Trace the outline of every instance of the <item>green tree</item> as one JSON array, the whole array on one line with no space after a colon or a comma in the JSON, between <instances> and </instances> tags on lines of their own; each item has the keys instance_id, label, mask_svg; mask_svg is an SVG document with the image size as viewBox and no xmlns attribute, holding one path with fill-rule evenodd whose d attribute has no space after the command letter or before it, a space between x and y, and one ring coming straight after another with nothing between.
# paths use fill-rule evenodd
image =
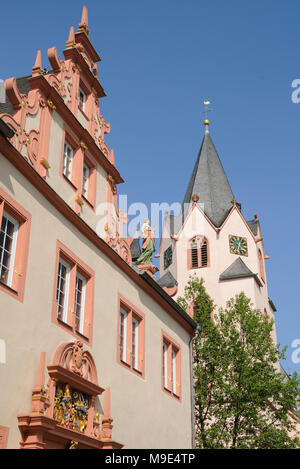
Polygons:
<instances>
[{"instance_id":1,"label":"green tree","mask_svg":"<svg viewBox=\"0 0 300 469\"><path fill-rule=\"evenodd\" d=\"M194 342L195 406L197 448L265 449L280 448L299 448L300 442L295 435L295 422L289 410L295 409L299 395L299 379L296 373L288 379L279 368L279 360L285 358L284 351L279 351L279 346L275 345L271 337L273 322L267 319L261 311L253 309L250 301L243 292L229 300L226 308L215 312L215 305L205 290L204 281L195 275L190 278L185 288L184 297L178 298L178 303L186 310L191 303L194 309L194 320L201 325L202 330Z\"/></svg>"}]
</instances>

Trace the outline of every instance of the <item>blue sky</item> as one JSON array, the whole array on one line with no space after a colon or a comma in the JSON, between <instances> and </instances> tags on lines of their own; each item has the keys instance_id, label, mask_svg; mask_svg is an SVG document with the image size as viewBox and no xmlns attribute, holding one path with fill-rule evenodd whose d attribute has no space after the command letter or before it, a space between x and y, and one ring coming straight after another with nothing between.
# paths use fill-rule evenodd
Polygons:
<instances>
[{"instance_id":1,"label":"blue sky","mask_svg":"<svg viewBox=\"0 0 300 469\"><path fill-rule=\"evenodd\" d=\"M201 111L203 99L211 99L213 110L210 114L212 137L237 200L242 203L243 213L247 219L258 213L262 228L266 252L272 258L266 262L270 295L278 310L276 314L278 341L288 347L286 369L300 371L300 365L291 362L291 342L300 337L299 302L298 294L300 257L298 244L299 232L300 104L294 104L291 99L293 79L300 78L299 29L300 3L296 0L283 1L209 0L159 0L88 1L90 36L102 59L99 69L100 80L108 96L101 101L102 111L106 120L111 122L112 130L106 141L114 148L117 167L126 182L119 190L119 194L127 193L129 202L172 202L182 200L203 136ZM48 66L47 49L55 45L61 55L71 25L77 26L80 20L83 2L75 0L43 2L32 0L26 3L19 1L1 3L1 19L2 45L0 51L0 78L30 74L37 50L42 49L43 66Z\"/></svg>"}]
</instances>

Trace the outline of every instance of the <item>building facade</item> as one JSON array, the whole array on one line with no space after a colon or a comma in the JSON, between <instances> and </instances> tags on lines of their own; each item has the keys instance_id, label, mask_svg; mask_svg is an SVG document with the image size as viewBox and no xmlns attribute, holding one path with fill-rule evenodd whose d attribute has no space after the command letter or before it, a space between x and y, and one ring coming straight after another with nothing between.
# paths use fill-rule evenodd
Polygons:
<instances>
[{"instance_id":1,"label":"building facade","mask_svg":"<svg viewBox=\"0 0 300 469\"><path fill-rule=\"evenodd\" d=\"M196 333L192 304L187 314L175 301L183 293L190 276L194 273L205 280L205 287L217 306L225 306L228 299L243 291L268 318L274 319L275 307L268 295L265 263L267 259L258 215L251 220L244 219L240 202L236 201L209 132L209 122L205 120L205 134L182 204L182 214L165 214L159 253L160 261L160 278L156 282L154 265L141 262L141 240L122 237L123 226L129 219L118 207L117 188L123 181L115 163L114 153L105 142L105 135L111 131L101 112L101 98L106 96L99 77L98 64L100 58L89 37L88 14L85 6L77 32L71 27L61 61L55 47L47 49L51 71L43 68L40 50L29 76L5 80L6 101L0 105L0 378L2 405L0 411L0 448L49 449L192 448L194 440L194 421L191 360L193 339ZM276 342L275 326L272 339Z\"/></svg>"},{"instance_id":2,"label":"building facade","mask_svg":"<svg viewBox=\"0 0 300 469\"><path fill-rule=\"evenodd\" d=\"M100 59L89 38L87 10L85 6L77 33L72 26L64 52L64 60L60 60L55 46L47 51L52 70L43 69L40 50L29 76L5 80L6 102L0 105L0 280L1 348L0 379L2 406L0 412L0 447L5 448L191 448L193 435L190 352L196 325L168 294L168 289L160 286L151 273L136 267L132 260L136 240L122 238L122 226L126 221L126 214L120 212L117 203L117 185L124 182L115 165L114 154L103 139L111 128L100 112L99 101L105 94L99 78L97 63Z\"/></svg>"}]
</instances>

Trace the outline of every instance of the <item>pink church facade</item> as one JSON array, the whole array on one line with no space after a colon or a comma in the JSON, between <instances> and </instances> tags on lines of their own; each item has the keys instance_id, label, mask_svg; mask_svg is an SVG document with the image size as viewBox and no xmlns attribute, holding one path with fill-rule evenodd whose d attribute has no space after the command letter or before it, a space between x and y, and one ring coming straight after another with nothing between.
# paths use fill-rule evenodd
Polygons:
<instances>
[{"instance_id":1,"label":"pink church facade","mask_svg":"<svg viewBox=\"0 0 300 469\"><path fill-rule=\"evenodd\" d=\"M42 449L176 448L191 448L193 438L190 353L196 325L192 320L153 278L153 273L136 268L132 261L132 239L122 237L122 225L126 220L126 214L120 212L117 203L117 185L124 182L115 165L114 154L104 140L111 127L100 113L99 102L105 94L99 78L97 63L100 59L89 38L87 10L84 6L78 30L71 29L61 61L55 47L47 49L52 71L44 71L39 50L30 76L5 80L6 102L0 105L0 165L1 280L0 284L1 342L5 347L5 361L2 356L0 380L3 405L0 412L0 443L2 448ZM97 206L106 207L102 214L97 213Z\"/></svg>"},{"instance_id":2,"label":"pink church facade","mask_svg":"<svg viewBox=\"0 0 300 469\"><path fill-rule=\"evenodd\" d=\"M175 298L184 295L184 288L191 275L195 274L204 279L206 289L218 307L225 307L228 300L242 291L251 299L254 307L265 312L266 316L273 320L276 309L273 302L268 295L265 262L269 258L265 252L262 233L257 213L252 220L246 221L242 213L241 206L235 199L220 160L209 133L208 127L209 123L205 121L206 129L200 151L192 173L183 203L182 213L177 216L166 214L163 227L159 253L161 277L159 281L162 286L168 286L171 295ZM276 332L274 327L273 336L276 343Z\"/></svg>"}]
</instances>

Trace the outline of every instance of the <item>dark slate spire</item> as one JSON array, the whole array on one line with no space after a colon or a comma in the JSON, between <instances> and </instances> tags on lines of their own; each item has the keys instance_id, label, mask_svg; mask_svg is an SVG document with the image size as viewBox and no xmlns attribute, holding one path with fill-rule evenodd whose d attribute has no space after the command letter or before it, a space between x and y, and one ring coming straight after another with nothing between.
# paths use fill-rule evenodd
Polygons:
<instances>
[{"instance_id":1,"label":"dark slate spire","mask_svg":"<svg viewBox=\"0 0 300 469\"><path fill-rule=\"evenodd\" d=\"M199 153L184 199L183 204L189 204L184 206L184 218L185 218L192 203L193 194L200 198L198 202L204 210L205 213L214 225L218 228L222 224L232 207L233 194L221 162L208 131L208 126L209 122L205 120L206 130Z\"/></svg>"}]
</instances>

